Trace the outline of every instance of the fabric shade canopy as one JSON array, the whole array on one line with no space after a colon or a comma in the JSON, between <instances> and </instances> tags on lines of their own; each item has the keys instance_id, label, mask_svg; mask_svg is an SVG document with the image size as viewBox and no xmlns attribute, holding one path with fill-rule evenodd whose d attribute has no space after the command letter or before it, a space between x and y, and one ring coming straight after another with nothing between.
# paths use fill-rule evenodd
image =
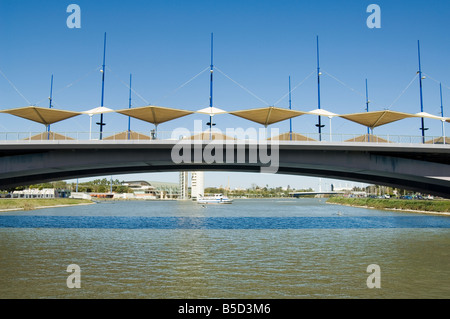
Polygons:
<instances>
[{"instance_id":1,"label":"fabric shade canopy","mask_svg":"<svg viewBox=\"0 0 450 319\"><path fill-rule=\"evenodd\" d=\"M415 116L420 117L436 119L441 120L446 120L446 118L430 114L426 112L418 112L420 113L416 113Z\"/></svg>"},{"instance_id":2,"label":"fabric shade canopy","mask_svg":"<svg viewBox=\"0 0 450 319\"><path fill-rule=\"evenodd\" d=\"M111 136L109 136L105 138L102 139L106 140L150 140L151 138L150 136L133 131L124 131Z\"/></svg>"},{"instance_id":3,"label":"fabric shade canopy","mask_svg":"<svg viewBox=\"0 0 450 319\"><path fill-rule=\"evenodd\" d=\"M331 119L334 117L339 116L339 115L323 109L316 109L309 112L308 113L308 114L322 116L328 117L330 122L329 127L330 125L330 142L332 139L331 123Z\"/></svg>"},{"instance_id":4,"label":"fabric shade canopy","mask_svg":"<svg viewBox=\"0 0 450 319\"><path fill-rule=\"evenodd\" d=\"M93 115L108 113L113 112L115 111L111 109L106 107L97 107L84 112L83 110L82 114L86 114L89 115L90 119L90 128L89 139L91 139L92 129L92 119Z\"/></svg>"},{"instance_id":5,"label":"fabric shade canopy","mask_svg":"<svg viewBox=\"0 0 450 319\"><path fill-rule=\"evenodd\" d=\"M81 113L91 115L107 113L113 112L115 111L111 109L106 107L95 107L97 108L89 109L91 110L81 112Z\"/></svg>"},{"instance_id":6,"label":"fabric shade canopy","mask_svg":"<svg viewBox=\"0 0 450 319\"><path fill-rule=\"evenodd\" d=\"M118 113L142 120L156 125L175 119L194 113L193 111L182 110L164 107L150 105L146 106L134 108L130 108L116 111Z\"/></svg>"},{"instance_id":7,"label":"fabric shade canopy","mask_svg":"<svg viewBox=\"0 0 450 319\"><path fill-rule=\"evenodd\" d=\"M236 138L231 137L224 134L220 132L213 132L215 131L210 132L209 130L184 138L184 139L197 140L236 140Z\"/></svg>"},{"instance_id":8,"label":"fabric shade canopy","mask_svg":"<svg viewBox=\"0 0 450 319\"><path fill-rule=\"evenodd\" d=\"M339 116L346 119L363 125L372 129L376 127L406 118L415 117L415 115L411 114L393 111L387 110L381 111L375 111L369 112L340 115Z\"/></svg>"},{"instance_id":9,"label":"fabric shade canopy","mask_svg":"<svg viewBox=\"0 0 450 319\"><path fill-rule=\"evenodd\" d=\"M33 106L26 106L28 107L14 108L16 109L1 110L0 113L6 113L17 116L23 118L46 125L48 125L70 118L81 114L80 112L76 112L61 110L50 108L45 108Z\"/></svg>"},{"instance_id":10,"label":"fabric shade canopy","mask_svg":"<svg viewBox=\"0 0 450 319\"><path fill-rule=\"evenodd\" d=\"M245 110L228 112L231 114L266 126L272 124L288 119L305 114L309 113L295 110L280 108L271 106L269 107L260 108Z\"/></svg>"},{"instance_id":11,"label":"fabric shade canopy","mask_svg":"<svg viewBox=\"0 0 450 319\"><path fill-rule=\"evenodd\" d=\"M212 116L216 115L217 114L223 114L227 113L227 111L214 107L209 107L196 111L196 113L206 114Z\"/></svg>"},{"instance_id":12,"label":"fabric shade canopy","mask_svg":"<svg viewBox=\"0 0 450 319\"><path fill-rule=\"evenodd\" d=\"M297 133L291 132L293 133L287 132L267 139L270 140L275 140L286 141L291 140L291 133L292 135L292 141L317 141L316 139L310 138L304 135Z\"/></svg>"},{"instance_id":13,"label":"fabric shade canopy","mask_svg":"<svg viewBox=\"0 0 450 319\"><path fill-rule=\"evenodd\" d=\"M323 109L316 109L307 113L309 114L323 116L329 117L330 118L338 116L338 114L333 113Z\"/></svg>"},{"instance_id":14,"label":"fabric shade canopy","mask_svg":"<svg viewBox=\"0 0 450 319\"><path fill-rule=\"evenodd\" d=\"M23 139L26 140L38 140L42 141L47 140L74 140L74 139L58 133L53 132L49 131L51 132L43 132L35 135L28 138Z\"/></svg>"},{"instance_id":15,"label":"fabric shade canopy","mask_svg":"<svg viewBox=\"0 0 450 319\"><path fill-rule=\"evenodd\" d=\"M345 140L344 142L365 142L384 143L391 143L387 140L372 134L365 134L356 137Z\"/></svg>"},{"instance_id":16,"label":"fabric shade canopy","mask_svg":"<svg viewBox=\"0 0 450 319\"><path fill-rule=\"evenodd\" d=\"M448 137L439 137L434 139L426 141L425 144L450 144L450 138Z\"/></svg>"}]
</instances>

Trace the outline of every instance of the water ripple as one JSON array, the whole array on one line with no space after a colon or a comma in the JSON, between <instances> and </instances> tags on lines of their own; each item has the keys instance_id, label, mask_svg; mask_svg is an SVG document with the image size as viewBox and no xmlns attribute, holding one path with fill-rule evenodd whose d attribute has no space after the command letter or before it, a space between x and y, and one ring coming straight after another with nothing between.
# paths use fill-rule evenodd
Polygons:
<instances>
[{"instance_id":1,"label":"water ripple","mask_svg":"<svg viewBox=\"0 0 450 319\"><path fill-rule=\"evenodd\" d=\"M82 228L117 229L344 229L367 228L450 228L450 218L438 216L362 216L340 217L174 217L112 216L47 216L0 216L0 228Z\"/></svg>"}]
</instances>

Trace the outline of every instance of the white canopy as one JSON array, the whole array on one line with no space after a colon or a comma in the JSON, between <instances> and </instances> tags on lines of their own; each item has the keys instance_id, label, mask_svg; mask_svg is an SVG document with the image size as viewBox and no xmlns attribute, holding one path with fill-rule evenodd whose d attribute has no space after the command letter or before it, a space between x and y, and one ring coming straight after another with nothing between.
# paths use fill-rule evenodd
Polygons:
<instances>
[{"instance_id":1,"label":"white canopy","mask_svg":"<svg viewBox=\"0 0 450 319\"><path fill-rule=\"evenodd\" d=\"M111 109L106 107L95 107L97 108L89 109L91 110L81 112L81 113L91 115L97 114L101 114L106 113L113 112L115 111Z\"/></svg>"},{"instance_id":2,"label":"white canopy","mask_svg":"<svg viewBox=\"0 0 450 319\"><path fill-rule=\"evenodd\" d=\"M206 114L212 116L218 114L223 114L227 113L227 111L214 107L207 107L200 110L196 111L196 113Z\"/></svg>"},{"instance_id":3,"label":"white canopy","mask_svg":"<svg viewBox=\"0 0 450 319\"><path fill-rule=\"evenodd\" d=\"M326 110L322 109L316 109L309 112L308 112L309 114L316 115L325 116L330 118L338 116L338 114L330 112Z\"/></svg>"},{"instance_id":4,"label":"white canopy","mask_svg":"<svg viewBox=\"0 0 450 319\"><path fill-rule=\"evenodd\" d=\"M330 137L330 141L332 141L332 134L331 123L331 119L334 117L339 116L338 114L322 109L316 109L309 112L307 113L313 115L324 116L329 118L330 126L330 131L329 133Z\"/></svg>"},{"instance_id":5,"label":"white canopy","mask_svg":"<svg viewBox=\"0 0 450 319\"><path fill-rule=\"evenodd\" d=\"M426 112L421 112L414 114L415 116L428 118L437 119L443 121L447 120L446 119L445 117L442 117L430 114Z\"/></svg>"},{"instance_id":6,"label":"white canopy","mask_svg":"<svg viewBox=\"0 0 450 319\"><path fill-rule=\"evenodd\" d=\"M111 109L106 107L100 107L102 106L91 109L90 110L81 112L82 114L86 114L90 116L90 124L89 135L89 139L91 139L92 135L92 117L93 115L107 113L113 112L115 111Z\"/></svg>"}]
</instances>

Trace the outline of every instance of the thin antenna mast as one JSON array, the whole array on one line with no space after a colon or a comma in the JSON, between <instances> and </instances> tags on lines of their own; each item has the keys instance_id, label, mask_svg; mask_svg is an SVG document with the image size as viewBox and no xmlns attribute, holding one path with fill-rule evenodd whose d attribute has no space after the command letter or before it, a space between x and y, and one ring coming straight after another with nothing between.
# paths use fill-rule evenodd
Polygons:
<instances>
[{"instance_id":1,"label":"thin antenna mast","mask_svg":"<svg viewBox=\"0 0 450 319\"><path fill-rule=\"evenodd\" d=\"M366 112L369 112L369 104L370 102L368 96L368 82L366 78L365 81L366 97ZM371 128L367 127L368 140L370 143L370 129Z\"/></svg>"},{"instance_id":2,"label":"thin antenna mast","mask_svg":"<svg viewBox=\"0 0 450 319\"><path fill-rule=\"evenodd\" d=\"M130 78L129 93L129 108L131 109L132 104L131 101L131 93L132 78L132 74L130 74ZM131 118L132 117L128 116L128 140L130 139L131 131Z\"/></svg>"},{"instance_id":3,"label":"thin antenna mast","mask_svg":"<svg viewBox=\"0 0 450 319\"><path fill-rule=\"evenodd\" d=\"M319 40L318 36L316 36L317 54L317 75L318 93L318 109L322 108L321 107L320 100L320 75L321 75L319 63ZM321 128L325 126L321 124L321 117L319 114L318 119L318 124L315 125L318 127L319 139L321 142Z\"/></svg>"},{"instance_id":4,"label":"thin antenna mast","mask_svg":"<svg viewBox=\"0 0 450 319\"><path fill-rule=\"evenodd\" d=\"M291 76L289 76L289 109L291 109L292 108L291 103ZM290 123L290 140L292 140L292 118L289 119Z\"/></svg>"},{"instance_id":5,"label":"thin antenna mast","mask_svg":"<svg viewBox=\"0 0 450 319\"><path fill-rule=\"evenodd\" d=\"M421 68L420 49L420 43L418 39L418 54L419 70L418 72L419 76L419 80L420 96L420 100L421 112L423 112L423 102L422 83L422 73ZM421 128L420 128L422 132L422 142L425 143L425 130L429 129L427 128L425 128L424 125L424 117L421 117Z\"/></svg>"},{"instance_id":6,"label":"thin antenna mast","mask_svg":"<svg viewBox=\"0 0 450 319\"><path fill-rule=\"evenodd\" d=\"M442 119L444 116L443 106L442 95L442 85L440 82L440 97L441 115ZM446 144L445 138L446 140L445 133L445 128L444 123L445 125L445 120L443 119L442 122L442 129L443 143Z\"/></svg>"},{"instance_id":7,"label":"thin antenna mast","mask_svg":"<svg viewBox=\"0 0 450 319\"><path fill-rule=\"evenodd\" d=\"M210 74L210 99L209 97L210 103L210 118L209 123L207 123L210 129L210 139L212 139L212 126L216 125L212 122L212 117L213 97L213 68L214 70L213 61L213 33L211 33L211 55Z\"/></svg>"},{"instance_id":8,"label":"thin antenna mast","mask_svg":"<svg viewBox=\"0 0 450 319\"><path fill-rule=\"evenodd\" d=\"M102 71L101 69L102 75L102 83L101 102L101 107L103 107L104 103L104 89L105 71L105 63L106 43L106 31L104 34L104 45L103 60ZM107 124L103 123L103 113L101 113L100 116L100 122L96 123L96 124L100 126L100 134L99 139L102 140L103 128L104 124L105 125Z\"/></svg>"},{"instance_id":9,"label":"thin antenna mast","mask_svg":"<svg viewBox=\"0 0 450 319\"><path fill-rule=\"evenodd\" d=\"M49 99L49 108L52 108L52 97L53 81L53 75L52 73L51 80L50 94ZM50 135L50 125L47 125L47 139L49 139Z\"/></svg>"}]
</instances>

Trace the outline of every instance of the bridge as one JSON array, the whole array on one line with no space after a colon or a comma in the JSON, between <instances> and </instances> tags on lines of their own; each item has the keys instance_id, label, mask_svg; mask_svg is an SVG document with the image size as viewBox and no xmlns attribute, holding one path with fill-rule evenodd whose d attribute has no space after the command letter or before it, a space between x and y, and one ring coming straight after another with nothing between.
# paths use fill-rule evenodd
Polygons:
<instances>
[{"instance_id":1,"label":"bridge","mask_svg":"<svg viewBox=\"0 0 450 319\"><path fill-rule=\"evenodd\" d=\"M443 144L362 143L358 142L350 143L318 141L278 141L275 148L270 143L229 141L225 149L231 153L223 155L223 161L213 160L204 156L199 160L186 161L174 160L172 151L180 146L179 141L167 140L48 140L9 141L0 141L0 188L4 189L48 181L115 174L160 172L188 170L262 172L272 166L278 174L312 176L377 184L400 188L450 198L450 146ZM196 144L202 154L218 159L219 148L211 149L211 141L201 141ZM254 153L261 155L269 150L276 151L277 158L271 157L271 164L261 156L253 157ZM195 159L195 149L186 154ZM213 141L219 146L223 141ZM195 144L194 140L185 143ZM234 157L233 161L226 160Z\"/></svg>"},{"instance_id":2,"label":"bridge","mask_svg":"<svg viewBox=\"0 0 450 319\"><path fill-rule=\"evenodd\" d=\"M304 191L306 192L290 192L289 195L293 197L309 196L316 195L331 195L344 194L344 192L327 191L323 191L313 192L315 191L308 192Z\"/></svg>"}]
</instances>

